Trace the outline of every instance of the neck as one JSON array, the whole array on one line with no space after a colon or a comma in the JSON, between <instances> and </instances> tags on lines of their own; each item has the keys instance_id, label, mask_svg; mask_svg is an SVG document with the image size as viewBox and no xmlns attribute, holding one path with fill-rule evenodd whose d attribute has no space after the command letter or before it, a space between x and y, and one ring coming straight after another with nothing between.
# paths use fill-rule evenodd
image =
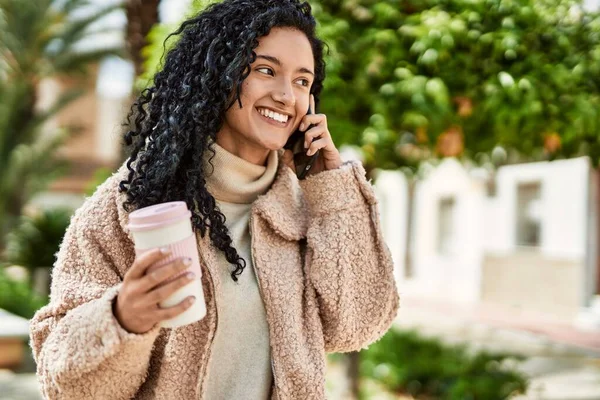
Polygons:
<instances>
[{"instance_id":1,"label":"neck","mask_svg":"<svg viewBox=\"0 0 600 400\"><path fill-rule=\"evenodd\" d=\"M232 136L224 135L217 135L216 143L228 152L236 156L253 164L262 166L266 165L270 150L257 146L247 141L233 140Z\"/></svg>"}]
</instances>

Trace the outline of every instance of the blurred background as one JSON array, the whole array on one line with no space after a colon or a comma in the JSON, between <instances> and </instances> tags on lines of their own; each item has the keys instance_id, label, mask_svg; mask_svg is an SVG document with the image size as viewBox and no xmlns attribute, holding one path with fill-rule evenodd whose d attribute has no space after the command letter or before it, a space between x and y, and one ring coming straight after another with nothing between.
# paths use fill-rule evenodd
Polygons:
<instances>
[{"instance_id":1,"label":"blurred background","mask_svg":"<svg viewBox=\"0 0 600 400\"><path fill-rule=\"evenodd\" d=\"M600 399L600 0L315 0L311 1L321 36L328 44L327 73L320 111L327 114L330 130L345 159L361 159L377 190L386 241L394 259L402 306L393 328L382 339L361 352L329 355L327 375L328 399ZM161 55L177 38L165 40L181 21L213 1L187 0L0 0L0 399L40 399L28 342L28 320L48 299L52 265L72 213L126 159L122 145L125 117L133 100L160 68Z\"/></svg>"}]
</instances>

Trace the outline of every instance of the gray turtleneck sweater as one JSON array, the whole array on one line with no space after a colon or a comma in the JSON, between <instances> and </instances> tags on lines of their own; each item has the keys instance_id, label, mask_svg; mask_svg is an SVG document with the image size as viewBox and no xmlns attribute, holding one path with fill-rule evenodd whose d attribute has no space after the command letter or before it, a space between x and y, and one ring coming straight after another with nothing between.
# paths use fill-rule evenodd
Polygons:
<instances>
[{"instance_id":1,"label":"gray turtleneck sweater","mask_svg":"<svg viewBox=\"0 0 600 400\"><path fill-rule=\"evenodd\" d=\"M231 154L215 143L216 154L212 161L214 172L207 179L207 189L215 198L219 208L226 218L226 224L238 253L246 262L246 267L235 283L229 274L235 269L220 251L219 277L221 284L221 293L216 293L218 318L218 322L208 367L208 377L206 395L207 400L232 399L262 400L268 398L272 381L271 359L268 328L264 306L253 267L249 229L249 221L252 203L269 189L275 177L278 161L277 152L273 151L269 154L266 166L255 165Z\"/></svg>"}]
</instances>

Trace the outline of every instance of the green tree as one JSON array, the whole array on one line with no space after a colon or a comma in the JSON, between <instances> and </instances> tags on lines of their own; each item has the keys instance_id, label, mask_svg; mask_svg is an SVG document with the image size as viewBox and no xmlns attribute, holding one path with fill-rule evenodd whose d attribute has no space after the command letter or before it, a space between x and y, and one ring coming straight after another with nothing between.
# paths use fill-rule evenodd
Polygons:
<instances>
[{"instance_id":1,"label":"green tree","mask_svg":"<svg viewBox=\"0 0 600 400\"><path fill-rule=\"evenodd\" d=\"M315 5L317 17L322 23L322 30L333 50L323 107L328 114L332 130L342 141L362 145L372 166L387 168L416 164L435 153L443 155L465 154L472 157L479 152L489 152L497 145L516 150L528 158L589 154L596 162L600 155L600 147L596 132L599 125L600 19L597 14L582 11L578 1L491 0L365 1L356 0L338 1L323 0ZM452 146L454 137L459 139L460 146Z\"/></svg>"},{"instance_id":2,"label":"green tree","mask_svg":"<svg viewBox=\"0 0 600 400\"><path fill-rule=\"evenodd\" d=\"M44 189L47 184L66 170L66 163L54 157L55 151L72 131L74 127L59 127L56 131L42 133L42 125L82 93L78 90L70 90L61 95L47 110L36 109L39 84L44 78L64 76L84 76L88 66L109 55L123 55L122 48L104 48L89 50L76 47L80 41L106 29L93 29L92 24L121 6L117 5L107 6L99 10L91 10L87 0L38 0L34 1L0 0L0 249L2 249L5 236L17 222L23 206L37 192Z\"/></svg>"}]
</instances>

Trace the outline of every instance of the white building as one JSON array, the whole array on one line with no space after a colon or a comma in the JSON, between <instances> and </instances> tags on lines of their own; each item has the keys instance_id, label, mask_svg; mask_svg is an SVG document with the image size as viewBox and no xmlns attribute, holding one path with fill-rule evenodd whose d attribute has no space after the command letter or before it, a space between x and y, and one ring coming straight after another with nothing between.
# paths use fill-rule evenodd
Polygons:
<instances>
[{"instance_id":1,"label":"white building","mask_svg":"<svg viewBox=\"0 0 600 400\"><path fill-rule=\"evenodd\" d=\"M590 322L590 308L598 291L597 283L595 215L594 202L595 194L589 158L583 158L523 164L500 167L490 182L465 169L456 159L447 159L424 178L416 183L412 212L410 265L407 266L406 248L408 184L400 172L381 172L377 178L377 193L381 200L382 220L386 238L395 260L401 293L463 304L491 303L513 309L533 311L571 322Z\"/></svg>"}]
</instances>

